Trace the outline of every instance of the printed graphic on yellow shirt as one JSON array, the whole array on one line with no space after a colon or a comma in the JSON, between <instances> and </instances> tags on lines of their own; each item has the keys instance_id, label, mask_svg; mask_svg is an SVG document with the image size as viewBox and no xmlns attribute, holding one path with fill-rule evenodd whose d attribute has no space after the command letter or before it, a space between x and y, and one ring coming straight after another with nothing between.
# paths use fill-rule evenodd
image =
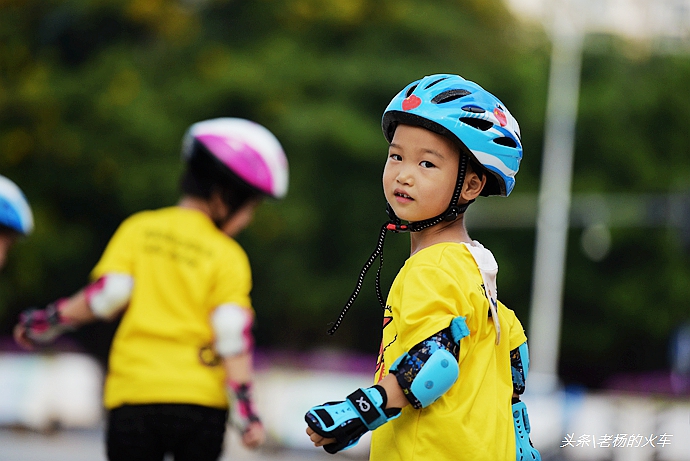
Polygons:
<instances>
[{"instance_id":1,"label":"printed graphic on yellow shirt","mask_svg":"<svg viewBox=\"0 0 690 461\"><path fill-rule=\"evenodd\" d=\"M386 372L386 368L384 358L384 354L386 350L390 345L394 343L397 338L397 334L390 343L384 345L385 338L382 340L378 357L377 362L375 376L376 374L376 382L378 382L385 376ZM391 306L387 305L384 312L383 325L383 329L393 321L392 312Z\"/></svg>"}]
</instances>

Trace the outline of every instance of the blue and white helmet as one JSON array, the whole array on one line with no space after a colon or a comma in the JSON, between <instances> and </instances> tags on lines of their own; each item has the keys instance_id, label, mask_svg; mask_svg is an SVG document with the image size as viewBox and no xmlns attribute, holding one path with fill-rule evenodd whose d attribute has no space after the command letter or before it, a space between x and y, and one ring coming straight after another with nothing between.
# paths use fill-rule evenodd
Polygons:
<instances>
[{"instance_id":1,"label":"blue and white helmet","mask_svg":"<svg viewBox=\"0 0 690 461\"><path fill-rule=\"evenodd\" d=\"M23 235L27 235L32 232L34 225L32 212L28 202L19 187L12 181L4 176L0 175L0 225L13 230Z\"/></svg>"},{"instance_id":2,"label":"blue and white helmet","mask_svg":"<svg viewBox=\"0 0 690 461\"><path fill-rule=\"evenodd\" d=\"M454 74L437 74L425 77L410 84L394 97L384 112L382 120L382 127L385 138L390 142L398 124L404 124L420 126L457 141L460 146L466 147L469 154L491 174L481 195L493 195L508 196L514 188L516 175L522 156L522 147L518 123L501 101L477 84Z\"/></svg>"}]
</instances>

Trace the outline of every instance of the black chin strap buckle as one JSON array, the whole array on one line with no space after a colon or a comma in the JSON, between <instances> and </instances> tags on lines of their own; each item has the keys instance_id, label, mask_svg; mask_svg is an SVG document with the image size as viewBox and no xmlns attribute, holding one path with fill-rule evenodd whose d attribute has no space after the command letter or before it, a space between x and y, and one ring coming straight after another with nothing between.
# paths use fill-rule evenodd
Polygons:
<instances>
[{"instance_id":1,"label":"black chin strap buckle","mask_svg":"<svg viewBox=\"0 0 690 461\"><path fill-rule=\"evenodd\" d=\"M410 231L410 229L408 225L392 222L390 222L386 224L386 230L398 233L402 232L406 232Z\"/></svg>"},{"instance_id":2,"label":"black chin strap buckle","mask_svg":"<svg viewBox=\"0 0 690 461\"><path fill-rule=\"evenodd\" d=\"M458 217L462 212L459 206L455 205L454 206L450 206L445 213L443 217L443 220L448 222L456 220Z\"/></svg>"},{"instance_id":3,"label":"black chin strap buckle","mask_svg":"<svg viewBox=\"0 0 690 461\"><path fill-rule=\"evenodd\" d=\"M453 221L466 211L470 204L474 202L474 200L470 200L470 201L464 204L460 205L453 205L449 207L446 211L443 216L443 221Z\"/></svg>"},{"instance_id":4,"label":"black chin strap buckle","mask_svg":"<svg viewBox=\"0 0 690 461\"><path fill-rule=\"evenodd\" d=\"M384 225L385 229L388 231L399 233L402 232L407 232L411 230L409 225L401 224L401 220L399 219L390 205L391 204L386 203L386 211L389 217L389 222Z\"/></svg>"}]
</instances>

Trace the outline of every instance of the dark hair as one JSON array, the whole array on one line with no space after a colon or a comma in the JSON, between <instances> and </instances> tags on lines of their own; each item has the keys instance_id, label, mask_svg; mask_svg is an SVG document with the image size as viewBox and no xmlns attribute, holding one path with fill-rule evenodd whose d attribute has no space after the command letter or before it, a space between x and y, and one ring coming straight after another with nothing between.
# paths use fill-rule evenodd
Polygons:
<instances>
[{"instance_id":1,"label":"dark hair","mask_svg":"<svg viewBox=\"0 0 690 461\"><path fill-rule=\"evenodd\" d=\"M11 227L1 224L0 225L0 234L2 234L9 235L7 234L16 235L18 236L22 234L21 233L15 229Z\"/></svg>"},{"instance_id":2,"label":"dark hair","mask_svg":"<svg viewBox=\"0 0 690 461\"><path fill-rule=\"evenodd\" d=\"M202 144L195 140L194 152L188 160L180 181L180 189L183 194L207 200L215 193L219 193L222 200L229 209L230 213L234 213L250 200L264 196L261 192L247 184L223 164L205 148Z\"/></svg>"}]
</instances>

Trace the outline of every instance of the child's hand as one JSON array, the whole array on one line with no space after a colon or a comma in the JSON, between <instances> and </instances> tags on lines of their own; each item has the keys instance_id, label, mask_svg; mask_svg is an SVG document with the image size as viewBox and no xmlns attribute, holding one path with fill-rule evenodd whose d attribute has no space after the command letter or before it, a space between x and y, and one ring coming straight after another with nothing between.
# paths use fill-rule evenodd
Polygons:
<instances>
[{"instance_id":1,"label":"child's hand","mask_svg":"<svg viewBox=\"0 0 690 461\"><path fill-rule=\"evenodd\" d=\"M74 329L73 324L62 314L66 299L61 299L41 309L37 308L32 308L22 311L19 316L19 322L15 327L13 333L14 338L17 344L24 349L31 350L38 346L50 344L58 337L64 333Z\"/></svg>"},{"instance_id":2,"label":"child's hand","mask_svg":"<svg viewBox=\"0 0 690 461\"><path fill-rule=\"evenodd\" d=\"M400 408L385 409L387 398L386 390L378 385L366 389L361 388L346 397L346 401L329 402L311 408L305 415L305 421L309 427L306 432L316 447L323 447L326 452L333 454L350 448L357 444L362 435L368 431L373 430L400 415Z\"/></svg>"},{"instance_id":3,"label":"child's hand","mask_svg":"<svg viewBox=\"0 0 690 461\"><path fill-rule=\"evenodd\" d=\"M27 337L27 330L24 325L20 324L15 325L13 332L13 336L15 341L17 345L26 350L33 350L35 347L34 343Z\"/></svg>"},{"instance_id":4,"label":"child's hand","mask_svg":"<svg viewBox=\"0 0 690 461\"><path fill-rule=\"evenodd\" d=\"M245 447L252 449L256 448L265 442L266 437L266 433L264 428L261 422L256 421L249 424L245 430L242 435L242 442Z\"/></svg>"},{"instance_id":5,"label":"child's hand","mask_svg":"<svg viewBox=\"0 0 690 461\"><path fill-rule=\"evenodd\" d=\"M309 427L307 427L306 432L309 437L314 444L315 447L319 447L337 442L335 438L325 438L318 434Z\"/></svg>"}]
</instances>

